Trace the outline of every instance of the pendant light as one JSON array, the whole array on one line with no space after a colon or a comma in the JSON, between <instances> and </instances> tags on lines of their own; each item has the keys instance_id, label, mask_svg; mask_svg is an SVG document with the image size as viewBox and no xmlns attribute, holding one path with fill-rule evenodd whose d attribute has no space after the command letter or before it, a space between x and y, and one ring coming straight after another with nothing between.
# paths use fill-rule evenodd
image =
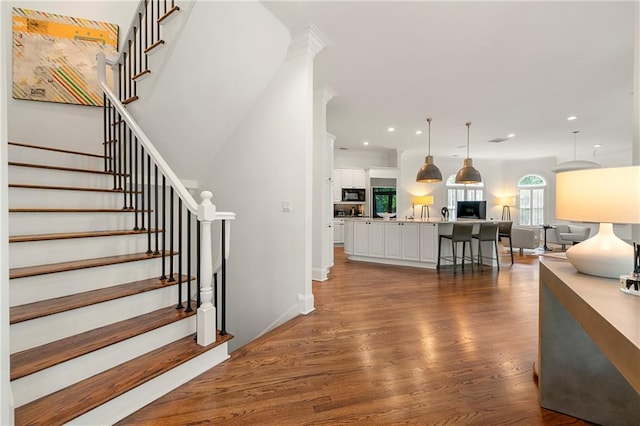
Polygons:
<instances>
[{"instance_id":1,"label":"pendant light","mask_svg":"<svg viewBox=\"0 0 640 426\"><path fill-rule=\"evenodd\" d=\"M588 169L600 168L602 166L599 164L594 162L582 160L576 160L577 135L580 131L576 130L572 132L574 136L574 151L573 160L561 163L552 169L552 172L556 173L579 170Z\"/></svg>"},{"instance_id":2,"label":"pendant light","mask_svg":"<svg viewBox=\"0 0 640 426\"><path fill-rule=\"evenodd\" d=\"M416 182L425 183L433 183L442 181L442 176L441 172L437 166L433 163L433 157L430 153L430 136L431 118L427 118L426 120L428 124L428 154L425 158L425 163L421 167L418 172L416 178Z\"/></svg>"},{"instance_id":3,"label":"pendant light","mask_svg":"<svg viewBox=\"0 0 640 426\"><path fill-rule=\"evenodd\" d=\"M455 184L473 184L483 182L479 171L473 167L473 163L472 160L469 156L469 135L471 122L466 122L467 130L467 156L463 162L463 166L457 173L455 179Z\"/></svg>"}]
</instances>

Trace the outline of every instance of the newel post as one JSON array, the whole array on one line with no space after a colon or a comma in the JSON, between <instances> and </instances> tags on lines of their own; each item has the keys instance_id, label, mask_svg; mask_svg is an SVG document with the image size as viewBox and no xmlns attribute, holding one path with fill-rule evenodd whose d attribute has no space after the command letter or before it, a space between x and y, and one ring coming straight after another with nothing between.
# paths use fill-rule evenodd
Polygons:
<instances>
[{"instance_id":1,"label":"newel post","mask_svg":"<svg viewBox=\"0 0 640 426\"><path fill-rule=\"evenodd\" d=\"M202 201L198 207L198 219L201 223L201 289L200 294L201 300L201 304L197 311L197 343L202 346L206 346L216 341L216 309L213 304L213 290L212 286L213 274L212 244L211 231L211 225L215 218L216 214L216 207L211 203L212 193L204 190L201 194Z\"/></svg>"}]
</instances>

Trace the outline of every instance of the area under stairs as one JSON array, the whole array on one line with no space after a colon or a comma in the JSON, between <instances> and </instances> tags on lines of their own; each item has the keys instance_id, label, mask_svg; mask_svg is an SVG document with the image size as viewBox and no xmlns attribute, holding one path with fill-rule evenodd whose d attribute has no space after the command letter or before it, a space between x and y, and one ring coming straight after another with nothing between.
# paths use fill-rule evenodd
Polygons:
<instances>
[{"instance_id":1,"label":"area under stairs","mask_svg":"<svg viewBox=\"0 0 640 426\"><path fill-rule=\"evenodd\" d=\"M229 357L227 343L232 335L218 336L216 343L203 348L194 341L196 327L196 303L191 301L192 311L176 308L178 281L183 286L191 277L173 275L176 280L160 279L162 255L147 253L146 232L134 230L134 211L122 208L123 190L113 190L113 173L104 172L103 154L76 151L9 142L9 179L11 380L16 424L112 424ZM166 258L174 262L176 253L166 253Z\"/></svg>"}]
</instances>

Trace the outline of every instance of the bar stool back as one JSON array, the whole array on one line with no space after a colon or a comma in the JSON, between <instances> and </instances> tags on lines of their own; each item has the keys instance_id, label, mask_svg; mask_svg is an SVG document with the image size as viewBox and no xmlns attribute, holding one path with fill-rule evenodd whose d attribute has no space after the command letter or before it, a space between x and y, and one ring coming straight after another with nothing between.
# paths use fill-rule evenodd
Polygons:
<instances>
[{"instance_id":1,"label":"bar stool back","mask_svg":"<svg viewBox=\"0 0 640 426\"><path fill-rule=\"evenodd\" d=\"M457 262L457 243L462 242L462 255L461 260L463 269L465 259L470 260L472 269L473 272L473 265L474 261L473 256L472 241L473 227L473 223L453 223L452 234L443 234L439 235L438 244L438 257L437 268L440 268L441 259L452 260L454 268L455 269ZM441 246L442 244L442 239L447 239L451 241L453 256L442 256ZM469 243L470 256L465 256L466 243Z\"/></svg>"},{"instance_id":2,"label":"bar stool back","mask_svg":"<svg viewBox=\"0 0 640 426\"><path fill-rule=\"evenodd\" d=\"M500 222L499 225L498 237L501 238L508 238L509 240L511 263L512 264L514 263L513 254L512 239L511 235L513 222L509 221L510 222Z\"/></svg>"},{"instance_id":3,"label":"bar stool back","mask_svg":"<svg viewBox=\"0 0 640 426\"><path fill-rule=\"evenodd\" d=\"M480 224L480 227L478 233L473 235L473 238L478 240L478 264L481 268L483 261L482 246L482 242L493 242L493 246L495 247L495 252L496 258L490 257L491 260L496 260L497 264L498 270L500 269L499 254L497 242L498 238L498 231L499 227L498 223L485 222Z\"/></svg>"}]
</instances>

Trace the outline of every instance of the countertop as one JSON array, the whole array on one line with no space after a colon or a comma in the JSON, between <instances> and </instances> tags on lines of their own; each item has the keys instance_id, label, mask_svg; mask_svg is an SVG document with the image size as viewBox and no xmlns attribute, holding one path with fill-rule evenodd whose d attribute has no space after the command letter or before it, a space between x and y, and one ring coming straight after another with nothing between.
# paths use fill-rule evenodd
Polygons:
<instances>
[{"instance_id":1,"label":"countertop","mask_svg":"<svg viewBox=\"0 0 640 426\"><path fill-rule=\"evenodd\" d=\"M445 221L440 218L418 219L401 219L393 218L386 220L381 218L359 217L346 216L344 217L336 217L333 219L339 219L359 221L389 222L406 223L428 223L441 224L464 223L472 223L499 222L503 222L502 220L490 219L485 220L483 219L456 219Z\"/></svg>"}]
</instances>

